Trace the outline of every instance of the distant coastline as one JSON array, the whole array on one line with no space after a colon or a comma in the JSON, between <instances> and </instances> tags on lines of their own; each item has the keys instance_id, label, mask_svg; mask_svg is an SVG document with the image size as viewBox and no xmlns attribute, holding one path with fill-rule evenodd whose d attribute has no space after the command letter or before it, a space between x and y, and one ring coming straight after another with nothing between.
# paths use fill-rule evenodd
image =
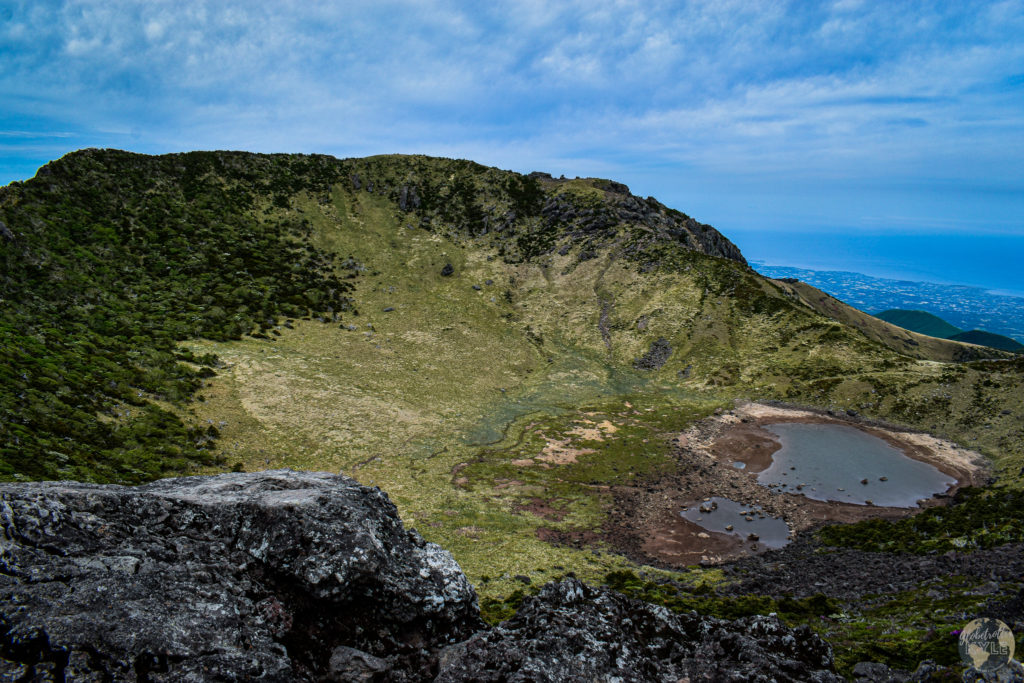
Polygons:
<instances>
[{"instance_id":1,"label":"distant coastline","mask_svg":"<svg viewBox=\"0 0 1024 683\"><path fill-rule=\"evenodd\" d=\"M876 233L854 230L823 229L819 231L733 230L726 231L749 261L821 272L850 272L881 279L927 283L946 286L977 287L993 295L1024 298L1024 278L1020 276L1024 255L1024 235L1004 234L966 234Z\"/></svg>"},{"instance_id":2,"label":"distant coastline","mask_svg":"<svg viewBox=\"0 0 1024 683\"><path fill-rule=\"evenodd\" d=\"M1005 335L1024 343L1024 297L1004 294L980 286L940 283L875 277L852 271L824 270L772 265L756 260L749 263L760 274L774 278L796 278L822 290L861 310L872 314L889 309L923 310L936 315L961 329L977 329Z\"/></svg>"}]
</instances>

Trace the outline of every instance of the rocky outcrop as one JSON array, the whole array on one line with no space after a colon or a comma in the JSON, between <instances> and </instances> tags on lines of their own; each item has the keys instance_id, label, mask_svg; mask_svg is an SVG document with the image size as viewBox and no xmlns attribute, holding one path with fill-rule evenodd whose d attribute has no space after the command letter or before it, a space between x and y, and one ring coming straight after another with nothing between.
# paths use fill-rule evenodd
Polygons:
<instances>
[{"instance_id":1,"label":"rocky outcrop","mask_svg":"<svg viewBox=\"0 0 1024 683\"><path fill-rule=\"evenodd\" d=\"M834 681L832 649L805 627L790 630L771 615L729 621L670 611L572 580L546 585L537 597L527 598L516 617L490 629L480 619L474 591L450 554L403 527L386 494L340 475L284 471L161 480L138 488L64 482L0 484L0 680L53 681L445 681L719 680Z\"/></svg>"},{"instance_id":2,"label":"rocky outcrop","mask_svg":"<svg viewBox=\"0 0 1024 683\"><path fill-rule=\"evenodd\" d=\"M662 368L670 357L672 352L672 348L668 341L662 337L651 343L648 351L640 357L634 360L633 367L637 369L648 370L654 370Z\"/></svg>"},{"instance_id":3,"label":"rocky outcrop","mask_svg":"<svg viewBox=\"0 0 1024 683\"><path fill-rule=\"evenodd\" d=\"M820 592L844 600L860 600L869 595L912 590L925 586L935 592L936 598L957 593L944 583L946 578L953 575L968 577L984 585L992 586L1017 580L1024 575L1024 544L1012 543L988 549L922 555L869 552L846 548L828 548L828 552L822 552L824 545L809 534L801 534L795 541L786 547L763 554L744 558L723 568L731 581L722 588L723 592L737 595L756 594L760 595L808 597ZM1013 612L994 612L988 616L1006 619L1014 618Z\"/></svg>"},{"instance_id":4,"label":"rocky outcrop","mask_svg":"<svg viewBox=\"0 0 1024 683\"><path fill-rule=\"evenodd\" d=\"M465 638L482 627L474 591L450 554L404 528L388 496L337 474L273 471L163 480L137 488L62 482L0 485L0 680L111 680L192 681L357 679L420 680L431 677L437 650Z\"/></svg>"},{"instance_id":5,"label":"rocky outcrop","mask_svg":"<svg viewBox=\"0 0 1024 683\"><path fill-rule=\"evenodd\" d=\"M610 591L588 587L575 579L545 586L538 596L526 599L516 616L492 630L478 634L467 641L447 648L441 657L438 681L450 682L463 681L664 681L697 680L734 681L842 681L833 671L832 649L807 627L788 629L774 616L758 616L729 621L699 616L695 613L675 615L664 608L637 601Z\"/></svg>"}]
</instances>

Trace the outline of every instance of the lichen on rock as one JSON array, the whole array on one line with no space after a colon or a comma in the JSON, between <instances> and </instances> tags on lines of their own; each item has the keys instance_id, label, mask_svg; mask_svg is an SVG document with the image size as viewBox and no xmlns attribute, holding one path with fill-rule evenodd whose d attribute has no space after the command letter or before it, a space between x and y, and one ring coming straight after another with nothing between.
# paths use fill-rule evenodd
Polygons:
<instances>
[{"instance_id":1,"label":"lichen on rock","mask_svg":"<svg viewBox=\"0 0 1024 683\"><path fill-rule=\"evenodd\" d=\"M141 487L104 486L69 482L0 485L0 673L3 680L314 680L361 665L386 669L390 680L419 680L429 675L437 649L467 637L482 626L474 591L450 554L404 527L387 495L338 474L273 471L161 480Z\"/></svg>"}]
</instances>

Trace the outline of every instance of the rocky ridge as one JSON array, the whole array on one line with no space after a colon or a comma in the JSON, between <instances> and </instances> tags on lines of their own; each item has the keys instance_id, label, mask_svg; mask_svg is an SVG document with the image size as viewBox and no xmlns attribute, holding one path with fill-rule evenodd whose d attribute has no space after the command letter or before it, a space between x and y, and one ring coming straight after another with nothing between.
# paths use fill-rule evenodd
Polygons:
<instances>
[{"instance_id":1,"label":"rocky ridge","mask_svg":"<svg viewBox=\"0 0 1024 683\"><path fill-rule=\"evenodd\" d=\"M490 629L481 621L473 589L450 554L403 527L386 494L341 475L280 471L160 480L137 488L65 482L0 485L0 676L3 680L276 681L353 680L666 680L709 676L718 680L836 680L830 646L806 629L789 629L771 615L729 621L691 614L682 615L571 579L546 586L509 621Z\"/></svg>"}]
</instances>

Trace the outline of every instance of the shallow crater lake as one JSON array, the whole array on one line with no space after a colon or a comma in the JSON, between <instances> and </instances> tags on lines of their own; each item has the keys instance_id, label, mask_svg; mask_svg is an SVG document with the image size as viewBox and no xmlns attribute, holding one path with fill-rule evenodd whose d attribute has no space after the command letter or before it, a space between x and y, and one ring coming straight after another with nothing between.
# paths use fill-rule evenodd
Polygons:
<instances>
[{"instance_id":1,"label":"shallow crater lake","mask_svg":"<svg viewBox=\"0 0 1024 683\"><path fill-rule=\"evenodd\" d=\"M711 497L709 501L686 508L680 514L684 518L711 532L732 534L743 540L753 540L748 538L751 533L758 537L756 543L769 548L780 548L790 541L790 528L783 519L768 515L757 505L746 505L724 497Z\"/></svg>"},{"instance_id":2,"label":"shallow crater lake","mask_svg":"<svg viewBox=\"0 0 1024 683\"><path fill-rule=\"evenodd\" d=\"M955 479L929 464L912 459L885 441L863 430L847 425L803 423L777 423L762 426L777 437L782 447L772 455L772 464L757 475L759 483L775 490L798 494L817 500L830 501L891 507L916 508L918 501L946 491L956 483Z\"/></svg>"}]
</instances>

